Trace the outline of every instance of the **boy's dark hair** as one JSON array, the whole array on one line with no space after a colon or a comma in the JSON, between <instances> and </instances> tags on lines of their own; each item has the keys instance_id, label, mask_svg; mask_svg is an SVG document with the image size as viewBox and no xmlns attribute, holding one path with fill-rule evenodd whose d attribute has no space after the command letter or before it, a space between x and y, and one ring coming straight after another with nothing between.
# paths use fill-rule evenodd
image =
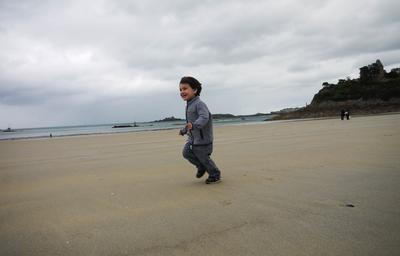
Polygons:
<instances>
[{"instance_id":1,"label":"boy's dark hair","mask_svg":"<svg viewBox=\"0 0 400 256\"><path fill-rule=\"evenodd\" d=\"M192 89L197 90L195 95L198 96L200 96L201 90L202 90L201 83L196 79L192 77L188 76L181 78L180 84L189 84Z\"/></svg>"}]
</instances>

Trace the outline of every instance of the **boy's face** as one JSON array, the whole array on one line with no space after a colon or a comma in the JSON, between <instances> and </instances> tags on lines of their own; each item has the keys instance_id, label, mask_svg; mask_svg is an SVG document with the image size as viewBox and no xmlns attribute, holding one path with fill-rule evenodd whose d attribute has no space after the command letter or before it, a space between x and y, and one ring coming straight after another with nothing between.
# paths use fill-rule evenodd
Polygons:
<instances>
[{"instance_id":1,"label":"boy's face","mask_svg":"<svg viewBox=\"0 0 400 256\"><path fill-rule=\"evenodd\" d=\"M183 100L187 101L190 100L196 96L196 94L197 90L192 88L189 84L184 83L179 85L180 93L181 96Z\"/></svg>"}]
</instances>

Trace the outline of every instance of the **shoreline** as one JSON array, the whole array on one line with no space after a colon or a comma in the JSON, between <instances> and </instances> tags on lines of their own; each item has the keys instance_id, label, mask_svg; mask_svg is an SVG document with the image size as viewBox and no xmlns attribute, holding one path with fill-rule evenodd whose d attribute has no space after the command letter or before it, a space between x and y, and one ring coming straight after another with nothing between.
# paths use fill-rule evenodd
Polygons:
<instances>
[{"instance_id":1,"label":"shoreline","mask_svg":"<svg viewBox=\"0 0 400 256\"><path fill-rule=\"evenodd\" d=\"M152 132L167 130L173 130L177 128L163 128L165 129L159 128L161 129L152 129L146 130L130 131L110 132L89 133L76 134L60 135L56 135L58 136L53 135L53 137L45 136L28 137L12 138L8 138L0 139L0 141L4 141L23 140L28 140L53 139L62 138L75 137L96 136L106 135L129 134L129 133Z\"/></svg>"},{"instance_id":2,"label":"shoreline","mask_svg":"<svg viewBox=\"0 0 400 256\"><path fill-rule=\"evenodd\" d=\"M131 133L142 133L163 131L174 130L178 130L179 128L160 128L134 131L134 130L129 131L109 132L88 133L76 134L57 135L53 135L53 137L45 136L26 137L14 138L0 138L0 142L3 141L9 141L32 140L40 140L51 139L75 137L98 136L107 135L130 134ZM237 126L254 125L268 123L272 124L275 123L296 122L300 122L305 121L303 122L334 119L340 118L337 116L328 116L326 117L304 118L281 119L275 120L269 120L249 122L239 123L230 123L226 124L222 123L217 125L214 124L214 128L222 127L227 126ZM351 115L351 118L368 117L373 116L396 115L400 114L400 112L387 112L383 113L360 115ZM342 121L347 121L346 119Z\"/></svg>"},{"instance_id":3,"label":"shoreline","mask_svg":"<svg viewBox=\"0 0 400 256\"><path fill-rule=\"evenodd\" d=\"M300 118L282 119L268 120L264 122L270 122L289 121L287 122L294 121L306 121L323 120L336 119L340 119L340 116L338 115L334 116L328 116L320 117ZM396 115L400 114L400 111L395 111L397 112L388 112L380 113L362 114L350 115L350 119L355 118L364 117L379 116L392 115ZM346 121L348 120L344 120L342 121Z\"/></svg>"}]
</instances>

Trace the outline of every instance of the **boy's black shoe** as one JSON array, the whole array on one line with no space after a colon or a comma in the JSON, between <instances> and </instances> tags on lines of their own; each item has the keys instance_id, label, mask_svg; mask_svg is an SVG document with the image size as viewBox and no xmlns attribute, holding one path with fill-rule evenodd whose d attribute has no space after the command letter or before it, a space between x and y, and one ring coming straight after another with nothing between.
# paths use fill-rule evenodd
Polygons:
<instances>
[{"instance_id":1,"label":"boy's black shoe","mask_svg":"<svg viewBox=\"0 0 400 256\"><path fill-rule=\"evenodd\" d=\"M211 176L206 179L205 183L208 184L215 184L221 182L220 176L219 175L217 176Z\"/></svg>"},{"instance_id":2,"label":"boy's black shoe","mask_svg":"<svg viewBox=\"0 0 400 256\"><path fill-rule=\"evenodd\" d=\"M201 178L203 175L204 177L204 175L206 172L205 168L204 170L198 169L196 176L196 178Z\"/></svg>"}]
</instances>

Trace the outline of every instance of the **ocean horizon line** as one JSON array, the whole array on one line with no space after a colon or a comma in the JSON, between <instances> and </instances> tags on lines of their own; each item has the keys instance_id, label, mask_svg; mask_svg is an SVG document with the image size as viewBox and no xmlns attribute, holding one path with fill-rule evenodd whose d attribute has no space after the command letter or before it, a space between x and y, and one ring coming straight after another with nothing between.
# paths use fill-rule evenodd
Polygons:
<instances>
[{"instance_id":1,"label":"ocean horizon line","mask_svg":"<svg viewBox=\"0 0 400 256\"><path fill-rule=\"evenodd\" d=\"M4 131L10 128L14 130L35 129L57 128L65 128L82 127L95 126L116 125L120 125L135 124L133 123L140 124L150 123L163 122L176 122L181 121L186 119L182 117L169 116L182 120L166 121L160 121L163 120L163 119L148 121L138 121L116 122L97 123L87 124L75 124L55 125L24 127L14 127L9 125L3 129L3 128L0 127L0 131ZM231 118L237 118L253 116L259 115L261 116L265 116L274 115L271 113L265 113L257 112L259 113L251 114L238 114L224 113L212 114L215 115L231 115L235 116ZM170 117L165 117L164 119L169 118Z\"/></svg>"},{"instance_id":2,"label":"ocean horizon line","mask_svg":"<svg viewBox=\"0 0 400 256\"><path fill-rule=\"evenodd\" d=\"M163 121L157 120L146 122L132 122L110 123L102 124L80 125L49 126L45 127L18 128L7 130L3 130L0 133L0 140L10 140L21 139L57 137L61 137L83 135L110 134L113 133L123 133L145 131L155 131L162 130L177 129L185 124L185 119L180 119L178 120L173 120ZM250 115L246 118L237 116L229 118L215 119L213 121L216 126L231 124L241 124L259 122L270 119L272 115L266 114L264 115ZM121 127L114 127L116 126L123 126Z\"/></svg>"}]
</instances>

